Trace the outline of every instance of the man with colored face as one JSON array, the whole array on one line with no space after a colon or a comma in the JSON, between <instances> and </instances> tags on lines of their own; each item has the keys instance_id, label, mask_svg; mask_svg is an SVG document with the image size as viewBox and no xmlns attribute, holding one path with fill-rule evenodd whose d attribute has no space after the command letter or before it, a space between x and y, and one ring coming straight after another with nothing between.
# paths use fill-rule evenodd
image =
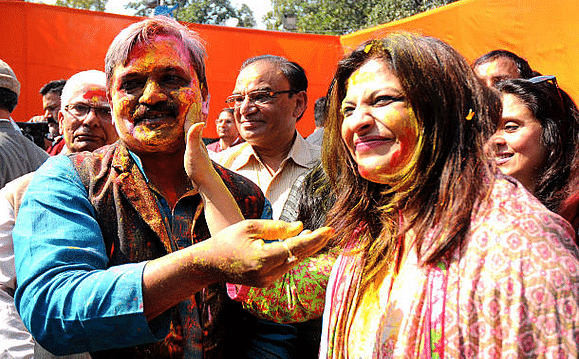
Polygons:
<instances>
[{"instance_id":1,"label":"man with colored face","mask_svg":"<svg viewBox=\"0 0 579 359\"><path fill-rule=\"evenodd\" d=\"M494 50L474 60L472 67L477 77L485 83L489 87L493 87L499 82L506 79L521 78L525 79L533 77L534 73L526 60L511 52L506 50Z\"/></svg>"},{"instance_id":2,"label":"man with colored face","mask_svg":"<svg viewBox=\"0 0 579 359\"><path fill-rule=\"evenodd\" d=\"M219 140L206 146L208 150L214 152L220 152L242 142L242 140L239 136L234 117L234 110L229 108L225 108L220 111L219 117L215 121L217 133Z\"/></svg>"},{"instance_id":3,"label":"man with colored face","mask_svg":"<svg viewBox=\"0 0 579 359\"><path fill-rule=\"evenodd\" d=\"M73 75L64 87L61 97L61 105L58 114L59 129L64 138L66 145L65 153L69 153L85 151L93 151L100 147L115 142L118 137L112 119L110 106L106 94L105 75L102 71L90 70Z\"/></svg>"},{"instance_id":4,"label":"man with colored face","mask_svg":"<svg viewBox=\"0 0 579 359\"><path fill-rule=\"evenodd\" d=\"M23 320L40 344L56 354L90 351L93 358L219 358L244 357L255 343L249 336L255 332L256 320L226 296L225 282L264 286L291 268L294 255L304 258L324 245L328 233L317 232L297 236L302 226L272 221L243 221L211 235L204 217L212 204L205 199L212 185L221 184L246 219L268 217L269 205L257 187L249 181L217 165L210 165L201 139L200 126L191 126L206 119L208 90L205 76L204 51L196 35L184 26L167 17L153 17L132 25L120 32L109 48L105 61L107 92L120 141L96 151L53 157L37 171L25 195L14 231L16 267L19 284L15 297ZM76 118L105 115L100 101L89 96L90 109L71 109ZM263 239L287 238L285 242L264 243ZM211 169L199 172L196 166L201 162Z\"/></svg>"}]
</instances>

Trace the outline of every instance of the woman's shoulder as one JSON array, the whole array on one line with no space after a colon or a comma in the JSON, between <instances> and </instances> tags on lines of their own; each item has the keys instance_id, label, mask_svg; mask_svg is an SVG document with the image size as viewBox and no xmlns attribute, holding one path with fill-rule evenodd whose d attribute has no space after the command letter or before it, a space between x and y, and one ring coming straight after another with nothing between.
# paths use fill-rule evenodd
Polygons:
<instances>
[{"instance_id":1,"label":"woman's shoulder","mask_svg":"<svg viewBox=\"0 0 579 359\"><path fill-rule=\"evenodd\" d=\"M467 246L472 251L477 252L477 256L491 258L508 262L520 260L536 262L541 268L556 268L565 263L579 266L579 251L575 242L575 236L572 226L559 215L550 211L542 204L518 182L507 176L498 176L494 184L487 201L480 206L473 219Z\"/></svg>"},{"instance_id":2,"label":"woman's shoulder","mask_svg":"<svg viewBox=\"0 0 579 359\"><path fill-rule=\"evenodd\" d=\"M542 203L521 184L513 178L499 174L496 178L489 194L481 204L472 218L471 230L476 232L482 229L498 234L503 233L518 233L524 235L547 235L556 233L565 236L570 236L574 239L573 229L569 223L560 216L546 208Z\"/></svg>"}]
</instances>

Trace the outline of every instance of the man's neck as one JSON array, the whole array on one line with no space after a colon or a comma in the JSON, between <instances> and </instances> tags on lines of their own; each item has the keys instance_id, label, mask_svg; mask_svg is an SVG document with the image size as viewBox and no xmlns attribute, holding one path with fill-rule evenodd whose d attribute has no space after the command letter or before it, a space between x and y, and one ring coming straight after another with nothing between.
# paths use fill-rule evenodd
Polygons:
<instances>
[{"instance_id":1,"label":"man's neck","mask_svg":"<svg viewBox=\"0 0 579 359\"><path fill-rule=\"evenodd\" d=\"M188 189L191 185L190 181L185 171L183 162L184 154L181 150L179 153L167 154L160 153L139 155L145 173L148 179L167 201L170 207L173 208L177 201Z\"/></svg>"},{"instance_id":2,"label":"man's neck","mask_svg":"<svg viewBox=\"0 0 579 359\"><path fill-rule=\"evenodd\" d=\"M234 143L237 138L238 137L232 137L234 138L228 137L223 137L218 141L220 141L220 145L222 150L229 148Z\"/></svg>"},{"instance_id":3,"label":"man's neck","mask_svg":"<svg viewBox=\"0 0 579 359\"><path fill-rule=\"evenodd\" d=\"M271 148L260 147L256 146L252 146L252 147L259 157L261 161L266 167L272 176L280 169L282 163L287 157L295 141L297 135L297 131L292 139L284 145L278 146Z\"/></svg>"}]
</instances>

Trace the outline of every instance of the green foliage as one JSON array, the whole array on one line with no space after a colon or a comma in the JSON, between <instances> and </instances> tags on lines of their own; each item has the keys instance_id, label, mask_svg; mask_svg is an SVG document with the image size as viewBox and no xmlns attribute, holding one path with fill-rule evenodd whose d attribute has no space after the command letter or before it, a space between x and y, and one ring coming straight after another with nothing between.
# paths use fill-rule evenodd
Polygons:
<instances>
[{"instance_id":1,"label":"green foliage","mask_svg":"<svg viewBox=\"0 0 579 359\"><path fill-rule=\"evenodd\" d=\"M239 27L252 28L257 26L257 24L255 20L253 15L253 11L250 9L248 5L244 4L242 4L241 8L237 9L237 18L240 20L237 26Z\"/></svg>"},{"instance_id":2,"label":"green foliage","mask_svg":"<svg viewBox=\"0 0 579 359\"><path fill-rule=\"evenodd\" d=\"M239 8L235 8L230 2L230 0L197 0L165 0L163 4L171 8L175 5L180 5L173 13L174 17L180 21L205 24L223 25L227 19L236 18L239 20L237 27L254 27L256 23L253 17L253 13L249 7L244 4ZM137 16L150 16L151 10L146 6L147 0L139 0L128 3L126 9L134 9Z\"/></svg>"},{"instance_id":3,"label":"green foliage","mask_svg":"<svg viewBox=\"0 0 579 359\"><path fill-rule=\"evenodd\" d=\"M268 29L281 31L282 27L284 14L295 14L297 18L297 32L302 32L341 35L379 24L385 23L406 17L456 1L457 0L272 0L273 10L266 14L264 20Z\"/></svg>"},{"instance_id":4,"label":"green foliage","mask_svg":"<svg viewBox=\"0 0 579 359\"><path fill-rule=\"evenodd\" d=\"M408 0L404 1L394 0L386 0L378 3L369 14L367 18L366 26L373 26L404 18L451 3L457 0L422 0L424 1L416 0Z\"/></svg>"},{"instance_id":5,"label":"green foliage","mask_svg":"<svg viewBox=\"0 0 579 359\"><path fill-rule=\"evenodd\" d=\"M105 7L108 0L57 0L55 5L68 7L80 9L84 9L98 11L105 11Z\"/></svg>"}]
</instances>

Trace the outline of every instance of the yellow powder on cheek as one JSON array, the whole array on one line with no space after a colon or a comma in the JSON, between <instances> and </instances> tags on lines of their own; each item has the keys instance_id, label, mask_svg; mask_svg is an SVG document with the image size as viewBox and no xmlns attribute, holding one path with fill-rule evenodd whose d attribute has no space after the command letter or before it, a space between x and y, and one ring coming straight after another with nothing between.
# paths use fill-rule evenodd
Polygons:
<instances>
[{"instance_id":1,"label":"yellow powder on cheek","mask_svg":"<svg viewBox=\"0 0 579 359\"><path fill-rule=\"evenodd\" d=\"M134 126L130 120L131 119L130 106L131 101L127 98L118 99L118 97L112 99L114 118L117 128L123 128L124 126L126 132L132 133Z\"/></svg>"},{"instance_id":2,"label":"yellow powder on cheek","mask_svg":"<svg viewBox=\"0 0 579 359\"><path fill-rule=\"evenodd\" d=\"M409 141L415 147L417 143L422 142L422 135L419 131L419 126L418 121L412 108L408 105L406 109L408 120L406 124L407 126L406 133L406 137L413 140Z\"/></svg>"},{"instance_id":3,"label":"yellow powder on cheek","mask_svg":"<svg viewBox=\"0 0 579 359\"><path fill-rule=\"evenodd\" d=\"M406 112L407 121L405 122L404 137L401 142L401 151L405 152L401 154L399 165L403 165L400 170L405 172L410 170L417 162L422 140L422 135L419 131L418 121L411 107L407 105Z\"/></svg>"},{"instance_id":4,"label":"yellow powder on cheek","mask_svg":"<svg viewBox=\"0 0 579 359\"><path fill-rule=\"evenodd\" d=\"M391 154L390 160L387 165L379 165L371 169L361 169L359 166L359 171L362 176L368 176L370 172L374 173L377 177L380 183L391 183L408 174L415 167L418 160L420 148L422 147L423 136L419 129L418 121L411 107L407 106L404 111L398 114L390 115L393 116L404 117L404 122L397 125L399 134L398 139L398 149ZM395 126L392 122L390 125Z\"/></svg>"}]
</instances>

